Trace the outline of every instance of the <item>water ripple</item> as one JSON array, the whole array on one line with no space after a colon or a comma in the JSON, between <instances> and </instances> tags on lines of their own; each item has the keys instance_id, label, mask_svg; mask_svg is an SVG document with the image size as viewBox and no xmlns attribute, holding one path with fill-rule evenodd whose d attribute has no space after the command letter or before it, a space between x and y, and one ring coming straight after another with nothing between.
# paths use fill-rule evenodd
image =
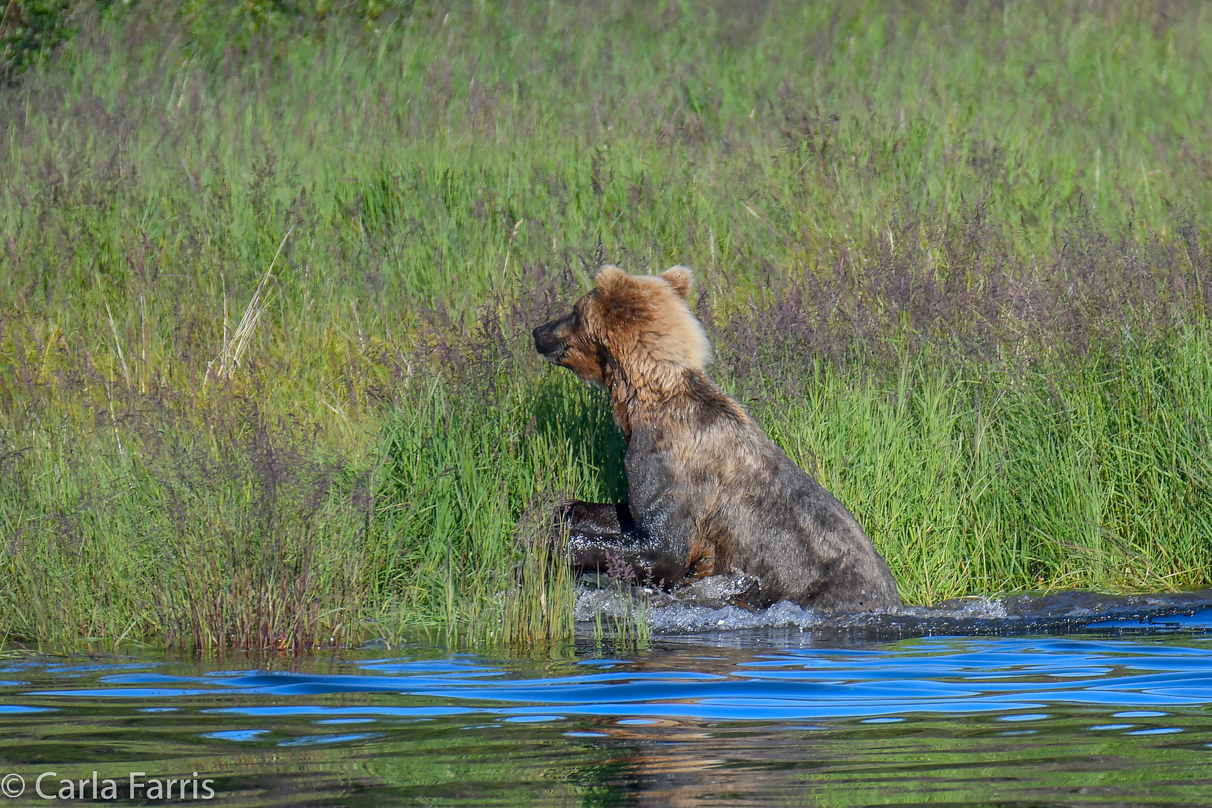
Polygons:
<instances>
[{"instance_id":1,"label":"water ripple","mask_svg":"<svg viewBox=\"0 0 1212 808\"><path fill-rule=\"evenodd\" d=\"M389 804L476 805L543 802L556 791L573 803L711 805L693 794L759 794L746 804L782 804L812 794L822 804L1068 804L1106 797L1117 804L1201 805L1212 761L1212 636L1188 630L1159 634L1154 628L1111 633L1099 629L1072 636L917 638L893 642L854 640L823 646L796 633L728 633L656 639L650 648L625 654L582 643L539 657L464 654L419 645L408 653L350 652L330 657L217 663L167 657L64 660L32 656L0 660L0 759L29 782L44 770L75 778L124 777L131 768L167 776L210 772L226 804Z\"/></svg>"},{"instance_id":2,"label":"water ripple","mask_svg":"<svg viewBox=\"0 0 1212 808\"><path fill-rule=\"evenodd\" d=\"M480 660L476 665L388 664L376 660L353 663L354 672L339 675L251 670L212 672L191 676L156 672L106 673L104 666L91 666L96 679L89 686L26 690L34 698L174 700L211 695L250 697L254 701L287 696L292 703L270 707L257 704L215 708L226 713L301 715L342 709L299 702L300 698L363 694L390 694L420 702L417 706L384 705L350 708L348 714L389 716L454 715L463 711L508 716L553 712L566 716L678 716L703 720L767 720L775 713L788 718L856 717L908 712L970 713L1030 709L1056 704L1092 706L1184 706L1212 704L1212 650L1198 646L1178 648L1152 643L1098 640L1001 638L905 641L893 649L793 649L736 660L695 660L695 667L711 670L653 668L645 659L612 662L612 668L537 677Z\"/></svg>"}]
</instances>

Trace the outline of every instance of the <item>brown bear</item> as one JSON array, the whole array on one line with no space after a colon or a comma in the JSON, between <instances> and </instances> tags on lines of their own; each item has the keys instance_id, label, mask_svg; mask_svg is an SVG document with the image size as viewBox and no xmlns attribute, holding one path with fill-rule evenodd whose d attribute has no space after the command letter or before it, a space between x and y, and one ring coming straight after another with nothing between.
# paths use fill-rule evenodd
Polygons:
<instances>
[{"instance_id":1,"label":"brown bear","mask_svg":"<svg viewBox=\"0 0 1212 808\"><path fill-rule=\"evenodd\" d=\"M574 563L582 567L630 565L654 584L669 587L686 579L739 571L760 578L759 590L748 605L761 607L786 599L807 608L831 611L861 611L895 608L902 603L889 567L846 508L766 437L740 406L704 375L710 349L705 333L687 304L693 276L679 265L658 276L631 276L610 265L598 272L594 289L581 298L567 315L533 330L535 349L553 363L604 389L611 398L614 417L627 441L625 464L630 504L571 503L565 511Z\"/></svg>"}]
</instances>

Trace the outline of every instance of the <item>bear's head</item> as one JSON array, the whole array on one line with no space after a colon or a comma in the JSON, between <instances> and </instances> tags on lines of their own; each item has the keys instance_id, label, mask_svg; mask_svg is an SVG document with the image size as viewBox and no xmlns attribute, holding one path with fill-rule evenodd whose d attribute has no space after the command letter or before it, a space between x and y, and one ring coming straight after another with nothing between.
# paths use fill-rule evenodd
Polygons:
<instances>
[{"instance_id":1,"label":"bear's head","mask_svg":"<svg viewBox=\"0 0 1212 808\"><path fill-rule=\"evenodd\" d=\"M615 266L606 266L598 272L594 288L578 301L568 315L533 329L536 350L554 364L568 368L583 380L612 390L622 383L632 395L661 394L676 384L686 370L702 370L709 359L710 347L701 325L687 305L693 275L685 267L675 266L658 276L629 276Z\"/></svg>"}]
</instances>

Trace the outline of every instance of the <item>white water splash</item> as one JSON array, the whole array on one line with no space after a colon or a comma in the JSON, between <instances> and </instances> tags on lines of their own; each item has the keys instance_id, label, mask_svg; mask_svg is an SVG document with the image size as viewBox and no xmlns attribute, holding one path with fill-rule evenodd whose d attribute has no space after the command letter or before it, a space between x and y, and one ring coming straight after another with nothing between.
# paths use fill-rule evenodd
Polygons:
<instances>
[{"instance_id":1,"label":"white water splash","mask_svg":"<svg viewBox=\"0 0 1212 808\"><path fill-rule=\"evenodd\" d=\"M1179 626L1198 629L1212 623L1212 591L1194 593L1115 596L1081 592L1066 592L1037 597L1019 595L1002 598L981 597L952 600L930 607L904 607L883 612L843 614L815 612L784 601L760 610L744 607L745 596L756 590L757 579L742 574L705 577L669 592L632 586L603 576L587 575L576 585L575 619L581 623L645 620L653 633L667 635L766 629L796 629L803 631L873 635L884 638L954 634L1066 633L1094 628L1103 629L1130 628L1161 629Z\"/></svg>"}]
</instances>

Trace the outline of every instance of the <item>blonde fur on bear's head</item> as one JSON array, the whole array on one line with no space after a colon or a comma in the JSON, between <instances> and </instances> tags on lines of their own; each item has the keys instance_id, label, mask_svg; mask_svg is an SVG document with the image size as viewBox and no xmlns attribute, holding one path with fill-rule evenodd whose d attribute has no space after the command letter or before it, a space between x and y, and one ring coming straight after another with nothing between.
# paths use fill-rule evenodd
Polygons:
<instances>
[{"instance_id":1,"label":"blonde fur on bear's head","mask_svg":"<svg viewBox=\"0 0 1212 808\"><path fill-rule=\"evenodd\" d=\"M710 359L710 345L700 323L690 310L688 300L692 282L691 270L681 266L674 266L658 276L628 275L615 266L605 266L599 272L591 293L596 335L626 370L646 376L671 376L685 370L702 370Z\"/></svg>"},{"instance_id":2,"label":"blonde fur on bear's head","mask_svg":"<svg viewBox=\"0 0 1212 808\"><path fill-rule=\"evenodd\" d=\"M605 266L598 272L594 287L575 304L569 314L533 329L536 350L554 364L568 368L584 381L603 387L611 396L615 417L627 436L636 407L663 402L687 390L691 374L701 374L710 357L710 347L702 326L690 310L688 299L693 277L686 267L675 266L658 276L628 275L615 266Z\"/></svg>"}]
</instances>

